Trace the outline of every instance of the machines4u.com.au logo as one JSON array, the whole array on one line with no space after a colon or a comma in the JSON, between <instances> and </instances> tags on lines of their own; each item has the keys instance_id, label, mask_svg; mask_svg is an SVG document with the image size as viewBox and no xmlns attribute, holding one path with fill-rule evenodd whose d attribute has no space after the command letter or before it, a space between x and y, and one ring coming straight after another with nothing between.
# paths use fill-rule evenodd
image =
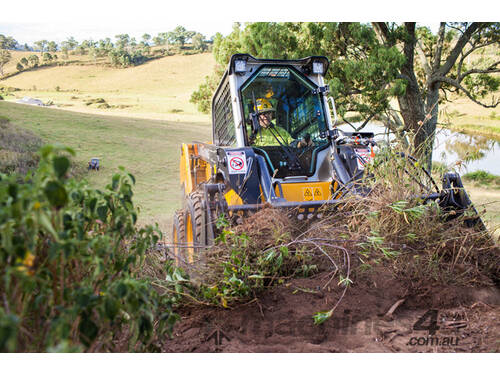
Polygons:
<instances>
[{"instance_id":1,"label":"machines4u.com.au logo","mask_svg":"<svg viewBox=\"0 0 500 375\"><path fill-rule=\"evenodd\" d=\"M442 328L438 323L439 312L435 309L430 309L416 321L413 327L413 331L428 331L428 336L412 336L406 345L413 346L458 346L460 339L457 335L443 336L437 335L438 331ZM457 333L459 329L467 327L467 323L463 320L446 321L446 328L451 328Z\"/></svg>"}]
</instances>

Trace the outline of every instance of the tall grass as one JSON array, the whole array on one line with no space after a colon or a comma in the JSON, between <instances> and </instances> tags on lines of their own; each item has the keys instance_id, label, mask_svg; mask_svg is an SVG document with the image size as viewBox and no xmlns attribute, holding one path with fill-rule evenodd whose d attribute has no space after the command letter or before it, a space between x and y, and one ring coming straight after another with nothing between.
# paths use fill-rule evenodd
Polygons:
<instances>
[{"instance_id":1,"label":"tall grass","mask_svg":"<svg viewBox=\"0 0 500 375\"><path fill-rule=\"evenodd\" d=\"M31 132L12 125L6 116L0 116L0 172L9 174L14 173L18 173L24 175L31 169L35 168L39 159L36 152L42 144L42 140L37 136Z\"/></svg>"}]
</instances>

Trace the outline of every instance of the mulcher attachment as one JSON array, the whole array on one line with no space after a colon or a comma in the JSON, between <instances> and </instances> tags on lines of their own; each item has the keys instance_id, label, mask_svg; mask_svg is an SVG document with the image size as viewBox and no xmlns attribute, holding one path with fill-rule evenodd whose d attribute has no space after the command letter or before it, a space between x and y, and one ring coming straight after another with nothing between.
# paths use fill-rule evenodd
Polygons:
<instances>
[{"instance_id":1,"label":"mulcher attachment","mask_svg":"<svg viewBox=\"0 0 500 375\"><path fill-rule=\"evenodd\" d=\"M439 201L440 206L448 215L447 219L452 220L463 214L470 209L476 214L463 221L469 227L478 226L482 230L486 229L477 211L474 207L464 187L460 176L456 173L449 172L444 175L442 181L443 187Z\"/></svg>"}]
</instances>

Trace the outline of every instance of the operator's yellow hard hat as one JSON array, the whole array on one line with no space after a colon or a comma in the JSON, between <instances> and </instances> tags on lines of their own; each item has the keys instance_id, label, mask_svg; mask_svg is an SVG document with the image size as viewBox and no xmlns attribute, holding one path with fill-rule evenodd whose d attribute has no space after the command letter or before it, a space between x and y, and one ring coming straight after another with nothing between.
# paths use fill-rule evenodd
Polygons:
<instances>
[{"instance_id":1,"label":"operator's yellow hard hat","mask_svg":"<svg viewBox=\"0 0 500 375\"><path fill-rule=\"evenodd\" d=\"M256 102L257 109L260 113L261 112L273 111L274 109L270 101L264 98L259 98L255 100L257 101ZM255 107L254 105L254 109L255 111Z\"/></svg>"}]
</instances>

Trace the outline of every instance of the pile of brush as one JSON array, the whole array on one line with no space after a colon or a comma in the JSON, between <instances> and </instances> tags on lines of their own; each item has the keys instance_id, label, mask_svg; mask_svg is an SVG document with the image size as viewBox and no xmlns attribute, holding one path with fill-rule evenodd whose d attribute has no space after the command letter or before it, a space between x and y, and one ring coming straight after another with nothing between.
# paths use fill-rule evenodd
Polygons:
<instances>
[{"instance_id":1,"label":"pile of brush","mask_svg":"<svg viewBox=\"0 0 500 375\"><path fill-rule=\"evenodd\" d=\"M491 234L483 228L466 226L464 221L477 213L473 210L451 220L450 213L441 209L436 201L424 203L419 196L437 189L431 177L411 159L392 157L376 164L364 175L369 176L359 183L371 193L363 196L345 194L344 203L318 220L304 223L293 219L296 215L272 208L266 208L247 218L240 225L232 226L222 219L216 246L199 252L199 258L193 267L196 281L196 298L206 303L225 306L245 302L254 298L263 290L295 277L308 277L320 271L327 275L323 288L327 287L333 280L346 291L358 276L383 268L399 280L405 280L415 288L430 282L442 285L492 285L500 281L500 251Z\"/></svg>"}]
</instances>

